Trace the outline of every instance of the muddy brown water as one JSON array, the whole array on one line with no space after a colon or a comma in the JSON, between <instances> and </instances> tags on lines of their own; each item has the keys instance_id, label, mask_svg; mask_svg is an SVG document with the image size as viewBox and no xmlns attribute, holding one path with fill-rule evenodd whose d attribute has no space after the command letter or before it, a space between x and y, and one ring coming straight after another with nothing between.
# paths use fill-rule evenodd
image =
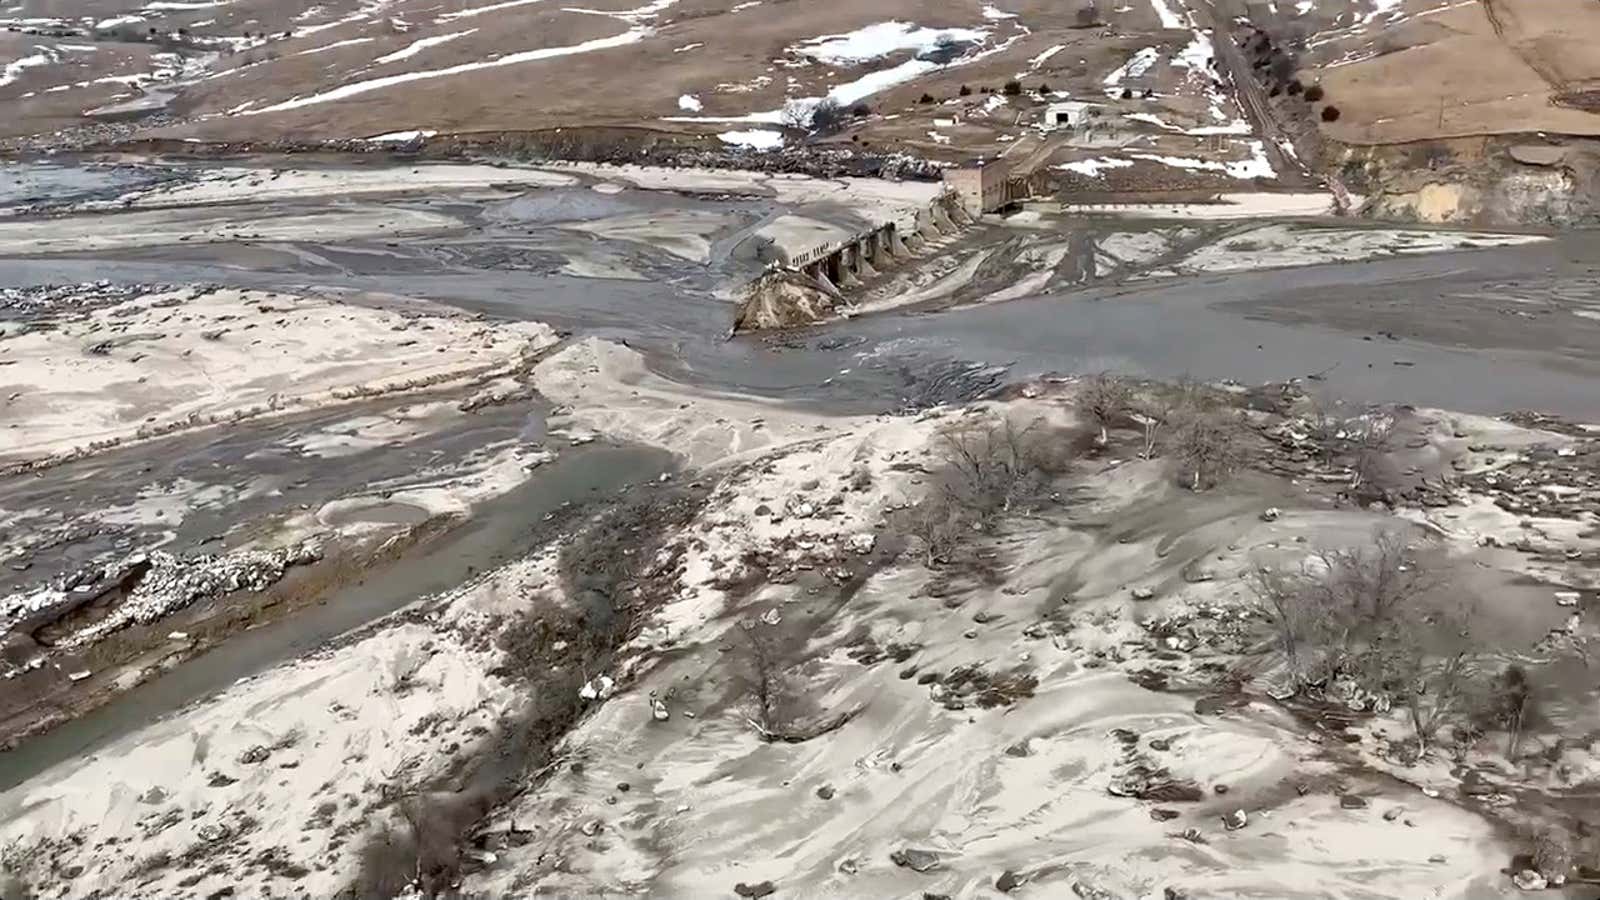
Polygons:
<instances>
[{"instance_id":1,"label":"muddy brown water","mask_svg":"<svg viewBox=\"0 0 1600 900\"><path fill-rule=\"evenodd\" d=\"M1322 374L1328 390L1357 401L1406 403L1490 414L1528 408L1576 418L1600 418L1600 346L1546 353L1496 337L1531 327L1489 296L1492 286L1537 280L1555 292L1600 270L1600 235L1581 232L1536 245L1104 286L995 304L942 310L908 309L810 328L778 340L758 335L727 339L732 305L714 298L687 262L680 283L592 279L465 268L433 260L422 242L385 249L412 262L404 267L383 256L343 254L364 268L308 268L302 255L280 251L275 264L244 269L229 263L229 245L159 249L89 258L0 259L0 286L105 278L117 281L211 281L267 289L326 286L416 295L495 317L541 320L576 334L619 340L645 352L660 373L699 387L744 391L844 412L894 409L927 378L960 363L1008 367L1015 377L1045 372L1115 372L1259 383ZM1378 294L1401 297L1413 307L1417 327L1395 340L1368 331L1340 306ZM1441 299L1449 297L1456 324L1449 332L1431 336L1427 325ZM1271 309L1298 305L1310 321L1286 321Z\"/></svg>"},{"instance_id":2,"label":"muddy brown water","mask_svg":"<svg viewBox=\"0 0 1600 900\"><path fill-rule=\"evenodd\" d=\"M340 590L322 604L229 638L224 646L197 657L129 691L108 704L0 753L0 790L6 790L61 762L87 753L109 741L283 661L303 655L327 641L432 594L453 588L505 561L530 551L542 538L538 524L563 506L610 497L624 486L649 481L674 467L670 454L649 448L594 444L568 450L517 489L483 504L472 519L421 550L374 571L362 582Z\"/></svg>"}]
</instances>

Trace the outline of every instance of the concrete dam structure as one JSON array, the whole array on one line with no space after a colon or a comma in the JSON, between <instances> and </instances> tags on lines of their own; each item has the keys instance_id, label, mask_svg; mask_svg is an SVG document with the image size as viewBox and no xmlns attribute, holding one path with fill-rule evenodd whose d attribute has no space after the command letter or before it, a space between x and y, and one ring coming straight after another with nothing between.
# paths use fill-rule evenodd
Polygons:
<instances>
[{"instance_id":1,"label":"concrete dam structure","mask_svg":"<svg viewBox=\"0 0 1600 900\"><path fill-rule=\"evenodd\" d=\"M783 263L787 268L808 275L826 287L836 290L858 287L863 280L894 264L897 260L911 258L922 250L926 241L957 233L972 220L957 197L946 193L918 212L910 223L884 222L846 239L816 246L795 255ZM912 227L903 231L902 226L907 224Z\"/></svg>"},{"instance_id":2,"label":"concrete dam structure","mask_svg":"<svg viewBox=\"0 0 1600 900\"><path fill-rule=\"evenodd\" d=\"M974 221L957 194L949 191L902 220L879 223L850 236L791 252L779 251L778 258L750 286L734 325L737 331L800 325L821 320L840 306L850 304L849 294L883 271L920 255L929 242L957 234Z\"/></svg>"}]
</instances>

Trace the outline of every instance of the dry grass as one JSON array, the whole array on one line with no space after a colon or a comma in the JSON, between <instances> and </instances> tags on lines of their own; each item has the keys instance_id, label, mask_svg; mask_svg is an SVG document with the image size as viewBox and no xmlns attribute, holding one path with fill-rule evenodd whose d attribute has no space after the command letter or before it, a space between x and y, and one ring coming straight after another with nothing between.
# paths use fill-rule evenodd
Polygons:
<instances>
[{"instance_id":1,"label":"dry grass","mask_svg":"<svg viewBox=\"0 0 1600 900\"><path fill-rule=\"evenodd\" d=\"M1543 0L1494 0L1484 3L1457 4L1448 9L1392 26L1370 29L1322 47L1301 80L1321 83L1341 114L1337 121L1321 125L1325 134L1349 144L1386 144L1475 135L1538 132L1589 135L1600 134L1600 116L1585 110L1581 104L1563 105L1557 100L1600 75L1600 59L1592 50L1600 41L1600 6L1593 4L1553 4ZM1379 40L1398 43L1408 49L1330 68L1345 53L1374 48Z\"/></svg>"}]
</instances>

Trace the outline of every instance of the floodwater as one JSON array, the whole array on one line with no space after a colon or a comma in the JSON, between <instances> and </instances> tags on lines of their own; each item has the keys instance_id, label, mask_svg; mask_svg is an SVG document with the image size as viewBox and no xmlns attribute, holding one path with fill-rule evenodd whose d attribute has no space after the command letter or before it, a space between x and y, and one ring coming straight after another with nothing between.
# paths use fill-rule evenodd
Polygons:
<instances>
[{"instance_id":1,"label":"floodwater","mask_svg":"<svg viewBox=\"0 0 1600 900\"><path fill-rule=\"evenodd\" d=\"M416 553L378 569L363 581L334 593L324 603L229 638L224 649L205 653L128 692L112 702L0 754L0 791L6 790L61 761L87 753L106 742L284 660L297 657L338 636L436 592L448 590L497 565L532 550L544 536L538 524L565 504L576 504L616 495L618 488L651 480L673 468L671 455L654 449L593 444L569 450L541 469L540 475L501 497L484 503L478 515Z\"/></svg>"},{"instance_id":2,"label":"floodwater","mask_svg":"<svg viewBox=\"0 0 1600 900\"><path fill-rule=\"evenodd\" d=\"M1435 339L1427 326L1440 298L1492 293L1490 286L1536 280L1558 293L1600 271L1600 241L1582 233L1531 246L1115 285L960 309L899 309L778 336L727 337L733 310L702 266L635 243L589 238L649 277L645 280L593 278L501 268L463 249L471 245L546 254L581 240L549 230L576 219L673 206L671 194L605 195L556 188L508 202L450 199L447 208L464 219L460 233L322 243L199 243L61 257L0 259L0 287L106 279L116 282L211 282L264 289L333 288L420 297L498 318L540 320L572 334L627 342L662 375L697 387L753 393L840 414L879 411L970 396L1005 379L1050 372L1115 372L1258 383L1317 375L1334 394L1358 401L1406 403L1490 414L1525 408L1600 421L1600 346L1541 353L1532 342L1495 341L1495 332L1525 327L1487 299L1455 333L1480 333L1482 340ZM667 470L666 454L636 449L593 447L567 452L519 489L477 510L470 522L418 555L385 568L325 604L230 639L226 652L204 654L98 710L0 756L0 789L58 762L434 591L446 589L530 546L536 522L563 503L581 501ZM1301 303L1336 312L1343 297L1397 296L1413 306L1418 327L1396 336L1376 336L1332 313L1291 323L1262 310ZM0 173L0 205L54 188L88 193L126 186L116 180L149 175L46 166ZM774 211L741 199L730 229L747 231ZM499 431L543 433L542 419L496 425ZM203 527L226 528L226 509L206 514ZM685 208L705 209L705 199L680 199ZM718 234L711 243L727 251L732 238ZM379 518L409 514L379 507Z\"/></svg>"},{"instance_id":3,"label":"floodwater","mask_svg":"<svg viewBox=\"0 0 1600 900\"><path fill-rule=\"evenodd\" d=\"M155 183L166 177L159 170L125 165L86 165L47 163L0 163L0 212L10 207L48 202L53 204L76 201L113 192L120 192Z\"/></svg>"},{"instance_id":4,"label":"floodwater","mask_svg":"<svg viewBox=\"0 0 1600 900\"><path fill-rule=\"evenodd\" d=\"M727 339L733 308L725 301L671 282L597 279L478 269L432 261L420 268L373 256L343 255L364 261L364 268L305 271L302 254L278 253L276 264L244 268L226 261L227 245L156 250L91 258L0 259L0 286L107 278L116 281L211 281L268 289L325 286L418 296L495 317L541 320L567 332L624 341L647 355L659 373L695 386L748 392L844 412L896 409L929 378L966 366L1005 366L1017 377L1046 372L1115 372L1257 383L1321 375L1328 390L1356 401L1406 403L1488 414L1532 408L1576 418L1600 418L1600 361L1600 345L1563 355L1497 346L1493 334L1524 326L1485 300L1479 313L1483 341L1440 343L1417 337L1375 340L1370 333L1318 323L1285 323L1252 312L1251 305L1336 304L1341 293L1360 298L1377 292L1402 293L1424 326L1437 299L1521 279L1542 279L1558 291L1563 279L1580 280L1600 269L1600 240L1582 232L1541 244L1278 270L1168 279L943 310L906 309L835 322L775 339L756 335ZM427 248L420 243L387 251L426 263Z\"/></svg>"}]
</instances>

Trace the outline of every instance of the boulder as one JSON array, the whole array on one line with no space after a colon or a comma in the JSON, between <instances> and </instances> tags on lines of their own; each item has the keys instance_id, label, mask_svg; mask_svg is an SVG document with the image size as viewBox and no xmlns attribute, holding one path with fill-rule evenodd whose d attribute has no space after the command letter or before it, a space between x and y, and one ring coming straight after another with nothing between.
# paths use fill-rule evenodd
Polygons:
<instances>
[{"instance_id":1,"label":"boulder","mask_svg":"<svg viewBox=\"0 0 1600 900\"><path fill-rule=\"evenodd\" d=\"M1520 889L1526 891L1545 890L1548 886L1547 878L1532 869L1523 869L1513 877L1513 883Z\"/></svg>"},{"instance_id":2,"label":"boulder","mask_svg":"<svg viewBox=\"0 0 1600 900\"><path fill-rule=\"evenodd\" d=\"M896 865L916 872L923 873L934 870L940 866L940 858L937 852L908 847L890 853L890 860Z\"/></svg>"}]
</instances>

